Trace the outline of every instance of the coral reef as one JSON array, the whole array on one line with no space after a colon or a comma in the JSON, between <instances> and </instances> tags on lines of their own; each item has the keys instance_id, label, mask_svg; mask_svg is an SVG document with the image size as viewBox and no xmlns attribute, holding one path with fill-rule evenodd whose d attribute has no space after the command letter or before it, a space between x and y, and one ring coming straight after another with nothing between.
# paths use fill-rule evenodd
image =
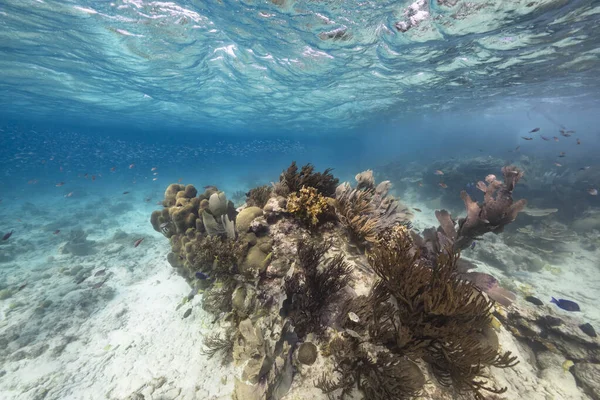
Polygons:
<instances>
[{"instance_id":1,"label":"coral reef","mask_svg":"<svg viewBox=\"0 0 600 400\"><path fill-rule=\"evenodd\" d=\"M154 229L168 237L172 248L167 260L193 287L188 299L203 291L202 307L213 314L220 328L205 338L206 355L223 354L236 368L234 399L280 399L290 390L296 372L315 377L315 364L324 372L315 383L330 399L353 396L358 392L370 399L408 399L420 395L430 377L435 376L438 387L451 386L455 392L483 399L484 392L503 393L489 374L489 367L507 368L516 364L515 356L500 350L492 323L493 299L514 299L511 292L503 292L494 277L471 271L474 266L460 258L460 250L486 232L498 232L515 218L525 201L513 202L511 192L522 173L511 167L505 168L505 183L490 180L484 203L480 205L463 193L468 216L455 224L447 210L436 214L441 227L424 231L424 238L409 230L411 214L390 194L391 182L376 183L371 170L357 174L355 189L347 183L340 185L330 172L315 173L310 163L299 170L293 162L273 189L262 186L247 193L246 205L236 211L223 192L212 186L199 196L194 186L170 185L165 192L164 209L154 212L150 220Z\"/></svg>"}]
</instances>

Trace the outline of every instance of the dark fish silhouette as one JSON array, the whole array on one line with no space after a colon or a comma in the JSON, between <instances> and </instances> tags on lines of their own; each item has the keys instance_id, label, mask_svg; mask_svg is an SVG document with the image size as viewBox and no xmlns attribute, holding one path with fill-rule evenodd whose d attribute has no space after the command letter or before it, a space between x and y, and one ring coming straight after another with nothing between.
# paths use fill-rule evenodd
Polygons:
<instances>
[{"instance_id":1,"label":"dark fish silhouette","mask_svg":"<svg viewBox=\"0 0 600 400\"><path fill-rule=\"evenodd\" d=\"M477 242L473 241L470 247L472 251L476 246L476 243Z\"/></svg>"},{"instance_id":2,"label":"dark fish silhouette","mask_svg":"<svg viewBox=\"0 0 600 400\"><path fill-rule=\"evenodd\" d=\"M107 269L103 269L98 271L93 275L96 276L101 276L105 274L106 270Z\"/></svg>"},{"instance_id":3,"label":"dark fish silhouette","mask_svg":"<svg viewBox=\"0 0 600 400\"><path fill-rule=\"evenodd\" d=\"M541 135L540 134L540 138L546 141L549 141L550 139L548 137Z\"/></svg>"},{"instance_id":4,"label":"dark fish silhouette","mask_svg":"<svg viewBox=\"0 0 600 400\"><path fill-rule=\"evenodd\" d=\"M5 234L2 239L4 241L9 239L14 232L14 230L11 230L11 231Z\"/></svg>"},{"instance_id":5,"label":"dark fish silhouette","mask_svg":"<svg viewBox=\"0 0 600 400\"><path fill-rule=\"evenodd\" d=\"M60 234L60 230L56 230L52 233L55 235L56 235Z\"/></svg>"},{"instance_id":6,"label":"dark fish silhouette","mask_svg":"<svg viewBox=\"0 0 600 400\"><path fill-rule=\"evenodd\" d=\"M595 330L591 324L587 323L579 325L579 327L580 329L589 336L594 338L597 337Z\"/></svg>"},{"instance_id":7,"label":"dark fish silhouette","mask_svg":"<svg viewBox=\"0 0 600 400\"><path fill-rule=\"evenodd\" d=\"M530 133L534 133L539 131L541 129L538 127L535 128L530 131Z\"/></svg>"},{"instance_id":8,"label":"dark fish silhouette","mask_svg":"<svg viewBox=\"0 0 600 400\"><path fill-rule=\"evenodd\" d=\"M210 279L210 277L206 274L199 271L195 273L195 276L197 279L204 280Z\"/></svg>"},{"instance_id":9,"label":"dark fish silhouette","mask_svg":"<svg viewBox=\"0 0 600 400\"><path fill-rule=\"evenodd\" d=\"M193 308L189 308L188 311L187 309L183 315L183 318L186 318L191 315L192 309Z\"/></svg>"},{"instance_id":10,"label":"dark fish silhouette","mask_svg":"<svg viewBox=\"0 0 600 400\"><path fill-rule=\"evenodd\" d=\"M129 194L131 192L127 191L125 191L124 190L123 195Z\"/></svg>"},{"instance_id":11,"label":"dark fish silhouette","mask_svg":"<svg viewBox=\"0 0 600 400\"><path fill-rule=\"evenodd\" d=\"M525 297L525 300L529 302L538 306L542 306L543 304L543 302L539 299L533 296L529 296Z\"/></svg>"},{"instance_id":12,"label":"dark fish silhouette","mask_svg":"<svg viewBox=\"0 0 600 400\"><path fill-rule=\"evenodd\" d=\"M580 311L580 307L579 306L576 302L568 300L562 299L558 299L558 300L553 297L552 298L551 302L555 304L560 308L564 310L572 312L576 312Z\"/></svg>"},{"instance_id":13,"label":"dark fish silhouette","mask_svg":"<svg viewBox=\"0 0 600 400\"><path fill-rule=\"evenodd\" d=\"M533 137L529 137L521 136L522 139L529 141L533 140Z\"/></svg>"},{"instance_id":14,"label":"dark fish silhouette","mask_svg":"<svg viewBox=\"0 0 600 400\"><path fill-rule=\"evenodd\" d=\"M136 240L134 243L134 248L138 247L144 239L145 238L143 238Z\"/></svg>"}]
</instances>

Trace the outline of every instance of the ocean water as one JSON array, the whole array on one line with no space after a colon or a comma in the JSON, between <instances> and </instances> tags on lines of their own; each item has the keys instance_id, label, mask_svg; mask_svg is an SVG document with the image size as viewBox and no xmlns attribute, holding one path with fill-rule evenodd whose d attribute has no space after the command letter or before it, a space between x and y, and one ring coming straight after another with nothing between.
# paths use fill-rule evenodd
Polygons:
<instances>
[{"instance_id":1,"label":"ocean water","mask_svg":"<svg viewBox=\"0 0 600 400\"><path fill-rule=\"evenodd\" d=\"M320 355L318 367L276 365L276 371L293 371L288 387L260 394L240 391L240 362L223 363L203 353L206 337L224 327L202 308L203 294L185 300L197 283L179 275L167 260L171 243L149 223L152 212L163 208L166 188L173 183L193 184L200 192L212 185L225 192L236 208L244 205L249 189L276 183L290 163L313 164L319 172L331 167L338 181L355 183L355 175L371 168L377 181L390 180L393 194L406 209L414 232L440 225L434 210L447 209L455 219L466 215L461 190L483 204L485 195L475 185L493 173L502 181L502 166L515 165L525 173L511 195L528 201L527 207L499 234L485 233L461 254L517 296L507 310L529 310L528 295L542 300L543 313L562 319L563 336L541 329L532 339L506 321L498 334L502 348L510 350L522 360L513 372L495 371L496 382L510 388L501 399L600 399L599 341L578 331L580 323L600 327L600 199L597 192L600 187L600 1L321 1L167 1L1 0L0 5L0 215L0 343L0 399L229 399L235 392L238 399L327 399L313 384L330 361ZM472 398L470 394L427 389L423 399ZM550 302L553 297L577 302L581 311L567 311ZM577 352L564 343L565 336L588 346ZM554 344L555 351L538 347L546 339ZM352 398L367 398L357 389Z\"/></svg>"}]
</instances>

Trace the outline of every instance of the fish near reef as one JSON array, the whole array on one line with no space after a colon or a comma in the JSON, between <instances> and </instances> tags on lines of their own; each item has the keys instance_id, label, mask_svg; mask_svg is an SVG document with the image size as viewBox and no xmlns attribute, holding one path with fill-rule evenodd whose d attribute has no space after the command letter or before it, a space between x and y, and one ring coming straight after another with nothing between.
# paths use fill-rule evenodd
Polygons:
<instances>
[{"instance_id":1,"label":"fish near reef","mask_svg":"<svg viewBox=\"0 0 600 400\"><path fill-rule=\"evenodd\" d=\"M192 308L189 308L188 311L187 309L183 315L183 319L184 319L190 316L192 311Z\"/></svg>"},{"instance_id":2,"label":"fish near reef","mask_svg":"<svg viewBox=\"0 0 600 400\"><path fill-rule=\"evenodd\" d=\"M9 239L11 237L14 232L14 230L11 230L11 231L5 234L4 235L2 238L3 241L5 241Z\"/></svg>"},{"instance_id":3,"label":"fish near reef","mask_svg":"<svg viewBox=\"0 0 600 400\"><path fill-rule=\"evenodd\" d=\"M134 248L138 247L144 239L145 238L143 238L136 240L134 243Z\"/></svg>"},{"instance_id":4,"label":"fish near reef","mask_svg":"<svg viewBox=\"0 0 600 400\"><path fill-rule=\"evenodd\" d=\"M537 127L533 129L528 133L534 133L540 131L540 129L541 128Z\"/></svg>"},{"instance_id":5,"label":"fish near reef","mask_svg":"<svg viewBox=\"0 0 600 400\"><path fill-rule=\"evenodd\" d=\"M539 299L533 296L528 296L524 298L526 299L525 300L537 306L542 306L544 303Z\"/></svg>"},{"instance_id":6,"label":"fish near reef","mask_svg":"<svg viewBox=\"0 0 600 400\"><path fill-rule=\"evenodd\" d=\"M558 299L558 300L553 297L552 298L551 302L555 304L560 308L567 311L573 312L577 312L581 311L579 306L576 302L568 300L562 299Z\"/></svg>"},{"instance_id":7,"label":"fish near reef","mask_svg":"<svg viewBox=\"0 0 600 400\"><path fill-rule=\"evenodd\" d=\"M595 330L591 324L587 323L579 325L579 327L580 329L589 336L594 338L597 337Z\"/></svg>"},{"instance_id":8,"label":"fish near reef","mask_svg":"<svg viewBox=\"0 0 600 400\"><path fill-rule=\"evenodd\" d=\"M210 277L206 274L199 271L198 270L195 274L195 276L197 279L204 280L210 279Z\"/></svg>"}]
</instances>

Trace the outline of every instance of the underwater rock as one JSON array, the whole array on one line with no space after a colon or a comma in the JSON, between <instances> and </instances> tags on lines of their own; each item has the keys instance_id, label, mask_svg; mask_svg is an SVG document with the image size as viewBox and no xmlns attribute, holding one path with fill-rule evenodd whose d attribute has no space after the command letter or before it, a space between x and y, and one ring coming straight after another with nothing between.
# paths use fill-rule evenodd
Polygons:
<instances>
[{"instance_id":1,"label":"underwater rock","mask_svg":"<svg viewBox=\"0 0 600 400\"><path fill-rule=\"evenodd\" d=\"M562 354L564 358L576 362L584 362L600 360L600 341L596 338L592 338L582 331L576 318L564 315L559 318L547 307L540 307L527 304L514 303L512 307L501 313L497 312L494 314L515 337L524 339L536 348L542 348Z\"/></svg>"},{"instance_id":2,"label":"underwater rock","mask_svg":"<svg viewBox=\"0 0 600 400\"><path fill-rule=\"evenodd\" d=\"M233 355L234 361L239 365L244 365L241 378L244 381L254 384L258 383L261 369L266 356L265 351L265 347L261 329L253 325L251 319L245 319L238 325L239 339L234 344Z\"/></svg>"},{"instance_id":3,"label":"underwater rock","mask_svg":"<svg viewBox=\"0 0 600 400\"><path fill-rule=\"evenodd\" d=\"M582 387L594 400L600 400L600 364L583 362L581 363L575 363L572 369L574 375L577 381L578 385Z\"/></svg>"},{"instance_id":4,"label":"underwater rock","mask_svg":"<svg viewBox=\"0 0 600 400\"><path fill-rule=\"evenodd\" d=\"M71 254L77 256L85 256L94 254L96 251L95 247L96 243L92 241L87 240L87 233L81 229L77 229L70 232L67 243L60 248L60 252L63 254Z\"/></svg>"},{"instance_id":5,"label":"underwater rock","mask_svg":"<svg viewBox=\"0 0 600 400\"><path fill-rule=\"evenodd\" d=\"M253 220L263 215L263 211L260 207L252 206L244 209L237 215L236 220L236 227L237 231L241 234L248 232L248 231Z\"/></svg>"},{"instance_id":6,"label":"underwater rock","mask_svg":"<svg viewBox=\"0 0 600 400\"><path fill-rule=\"evenodd\" d=\"M254 276L260 273L264 272L268 265L268 254L262 251L259 246L254 246L250 248L245 259L240 268L240 272L247 275Z\"/></svg>"},{"instance_id":7,"label":"underwater rock","mask_svg":"<svg viewBox=\"0 0 600 400\"><path fill-rule=\"evenodd\" d=\"M299 348L297 357L299 362L305 365L312 365L316 361L318 354L318 349L312 342L306 342L301 344Z\"/></svg>"}]
</instances>

